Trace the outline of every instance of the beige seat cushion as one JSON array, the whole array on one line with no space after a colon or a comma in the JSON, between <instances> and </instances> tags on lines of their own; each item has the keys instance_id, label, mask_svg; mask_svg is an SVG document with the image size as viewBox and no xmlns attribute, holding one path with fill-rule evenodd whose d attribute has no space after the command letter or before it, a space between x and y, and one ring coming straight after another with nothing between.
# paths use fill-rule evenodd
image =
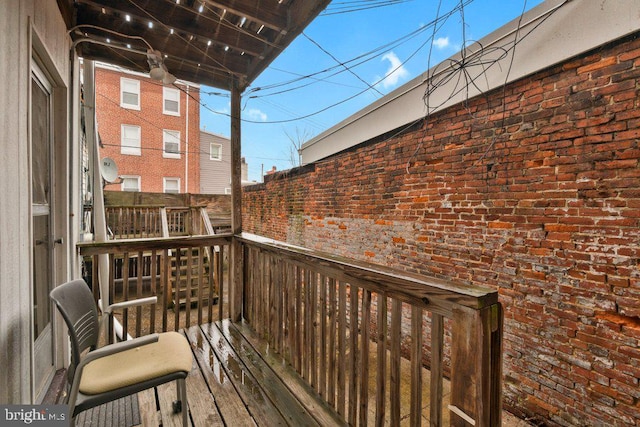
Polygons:
<instances>
[{"instance_id":1,"label":"beige seat cushion","mask_svg":"<svg viewBox=\"0 0 640 427\"><path fill-rule=\"evenodd\" d=\"M176 332L161 333L157 342L98 359L86 365L83 371L79 387L79 391L84 394L97 394L102 393L165 375L181 371L190 372L192 365L192 356L191 349L185 337Z\"/></svg>"}]
</instances>

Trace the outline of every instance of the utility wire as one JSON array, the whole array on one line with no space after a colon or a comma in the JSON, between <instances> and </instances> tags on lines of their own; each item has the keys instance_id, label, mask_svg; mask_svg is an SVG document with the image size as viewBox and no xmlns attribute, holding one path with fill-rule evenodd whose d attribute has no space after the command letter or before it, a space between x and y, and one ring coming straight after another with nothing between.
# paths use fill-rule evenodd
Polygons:
<instances>
[{"instance_id":1,"label":"utility wire","mask_svg":"<svg viewBox=\"0 0 640 427\"><path fill-rule=\"evenodd\" d=\"M353 69L348 67L342 62L339 60L332 54L324 48L317 42L310 37L305 33L303 31L303 36L320 49L324 53L333 59L337 63L347 71L354 76L359 80L365 84L368 88L373 90L377 92L380 96L384 96L379 90L372 86L353 71Z\"/></svg>"}]
</instances>

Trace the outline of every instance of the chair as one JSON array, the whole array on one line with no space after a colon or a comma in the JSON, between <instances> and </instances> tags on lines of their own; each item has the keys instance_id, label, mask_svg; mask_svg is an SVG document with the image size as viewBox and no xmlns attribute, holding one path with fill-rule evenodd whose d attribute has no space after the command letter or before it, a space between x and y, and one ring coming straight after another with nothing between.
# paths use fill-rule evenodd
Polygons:
<instances>
[{"instance_id":1,"label":"chair","mask_svg":"<svg viewBox=\"0 0 640 427\"><path fill-rule=\"evenodd\" d=\"M173 405L174 414L182 411L183 426L187 426L188 419L186 384L185 380L192 367L192 355L190 346L185 337L176 332L170 332L150 335L109 345L96 349L99 336L98 312L90 289L82 279L65 283L52 290L50 296L55 303L68 328L71 345L71 362L68 373L71 390L68 397L69 411L69 419L73 420L81 412L94 407L176 379L178 400ZM88 348L89 352L83 355Z\"/></svg>"}]
</instances>

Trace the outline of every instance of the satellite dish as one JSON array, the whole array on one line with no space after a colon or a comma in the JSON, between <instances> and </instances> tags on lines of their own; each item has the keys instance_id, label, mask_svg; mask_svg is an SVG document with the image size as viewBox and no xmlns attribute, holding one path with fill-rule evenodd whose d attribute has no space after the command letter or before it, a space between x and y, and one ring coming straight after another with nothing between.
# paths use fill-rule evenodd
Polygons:
<instances>
[{"instance_id":1,"label":"satellite dish","mask_svg":"<svg viewBox=\"0 0 640 427\"><path fill-rule=\"evenodd\" d=\"M114 160L107 157L102 159L100 170L103 179L107 182L112 183L118 179L118 171L117 166Z\"/></svg>"}]
</instances>

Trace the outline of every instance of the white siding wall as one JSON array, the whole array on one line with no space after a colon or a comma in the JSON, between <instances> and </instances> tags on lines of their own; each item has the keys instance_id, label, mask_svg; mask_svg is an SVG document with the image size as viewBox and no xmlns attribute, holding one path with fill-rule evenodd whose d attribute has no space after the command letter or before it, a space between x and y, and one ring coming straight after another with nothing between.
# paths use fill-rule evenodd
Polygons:
<instances>
[{"instance_id":1,"label":"white siding wall","mask_svg":"<svg viewBox=\"0 0 640 427\"><path fill-rule=\"evenodd\" d=\"M0 72L3 77L0 88L0 364L2 371L0 375L0 403L31 403L31 398L31 277L30 230L31 222L30 189L29 130L28 121L32 38L42 40L40 51L44 50L46 66L53 69L62 80L55 83L63 86L55 92L63 98L54 108L64 109L63 118L68 121L69 51L70 45L65 26L55 1L45 0L0 0L0 26L2 33L0 40ZM60 133L55 134L56 141L65 147L68 141L66 124ZM59 214L63 229L68 230L68 202ZM68 155L57 160L65 169L68 161ZM64 170L65 183L69 182L69 174ZM68 184L63 190L68 201ZM69 241L68 234L63 234L65 241ZM38 37L32 37L31 27Z\"/></svg>"},{"instance_id":2,"label":"white siding wall","mask_svg":"<svg viewBox=\"0 0 640 427\"><path fill-rule=\"evenodd\" d=\"M225 188L230 188L231 171L230 156L231 152L230 139L222 136L203 131L200 131L200 145L201 149L200 162L200 194L225 194ZM222 144L222 160L210 160L210 143Z\"/></svg>"}]
</instances>

